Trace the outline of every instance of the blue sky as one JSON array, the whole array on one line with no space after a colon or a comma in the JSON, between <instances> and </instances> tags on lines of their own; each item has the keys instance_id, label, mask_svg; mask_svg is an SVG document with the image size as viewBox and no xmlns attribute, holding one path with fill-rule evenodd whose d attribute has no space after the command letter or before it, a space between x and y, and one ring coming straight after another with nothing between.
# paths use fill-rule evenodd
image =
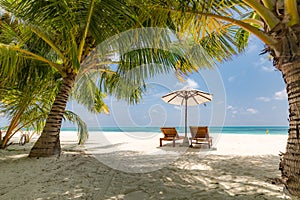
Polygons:
<instances>
[{"instance_id":1,"label":"blue sky","mask_svg":"<svg viewBox=\"0 0 300 200\"><path fill-rule=\"evenodd\" d=\"M206 104L188 108L188 121L189 125L231 126L250 125L288 125L288 104L285 90L285 86L280 72L273 67L272 62L267 54L263 55L258 55L265 46L252 36L247 51L232 58L232 60L220 64L213 70L204 69L190 75L185 82L181 82L172 74L161 75L147 81L148 86L148 90L141 103L131 106L122 101L117 101L113 98L107 98L105 101L110 108L110 115L95 115L87 113L84 109L74 103L71 103L67 106L80 114L90 127L131 126L143 127L154 126L184 126L184 111L182 107L168 104L161 100L161 96L171 91L183 88L185 86L189 86L213 94L213 101Z\"/></svg>"},{"instance_id":2,"label":"blue sky","mask_svg":"<svg viewBox=\"0 0 300 200\"><path fill-rule=\"evenodd\" d=\"M222 75L226 91L227 101L227 107L226 124L233 125L288 125L288 104L284 81L283 81L281 73L274 68L270 60L268 55L259 55L260 51L265 47L261 43L256 40L251 40L250 44L245 53L236 57L230 62L220 65L219 70Z\"/></svg>"},{"instance_id":3,"label":"blue sky","mask_svg":"<svg viewBox=\"0 0 300 200\"><path fill-rule=\"evenodd\" d=\"M230 126L251 125L288 125L288 103L283 80L280 72L273 67L272 63L267 54L263 55L258 55L265 46L253 37L252 37L245 53L233 57L231 61L218 64L218 67L212 70L204 69L187 77L186 82L181 82L176 78L174 74L164 74L147 81L148 86L148 90L141 103L129 106L126 102L118 101L111 97L104 100L110 108L110 115L101 114L99 115L90 114L85 109L73 102L69 103L67 108L74 111L79 114L89 127L134 126L134 127L165 126L184 126L184 111L182 107L169 104L162 101L160 97L171 91L180 89L187 86L213 94L213 100L205 105L194 106L188 108L188 125ZM4 124L3 120L0 116L0 124ZM71 126L65 122L64 126Z\"/></svg>"}]
</instances>

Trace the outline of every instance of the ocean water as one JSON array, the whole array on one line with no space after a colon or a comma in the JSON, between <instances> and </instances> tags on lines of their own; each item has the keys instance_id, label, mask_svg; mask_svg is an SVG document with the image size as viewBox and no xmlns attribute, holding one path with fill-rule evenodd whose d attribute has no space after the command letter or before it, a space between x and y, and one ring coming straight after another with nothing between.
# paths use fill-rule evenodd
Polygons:
<instances>
[{"instance_id":1,"label":"ocean water","mask_svg":"<svg viewBox=\"0 0 300 200\"><path fill-rule=\"evenodd\" d=\"M261 134L280 135L284 135L288 134L288 126L227 126L223 127L209 127L209 132L213 134L245 134L255 134L253 135ZM99 131L108 132L156 132L158 133L162 131L160 131L160 127L93 127L89 128L90 133L91 132ZM62 131L76 131L76 129L72 127L73 128L62 128ZM184 127L176 127L177 131L180 133L184 133ZM188 131L189 133L189 129L188 127Z\"/></svg>"}]
</instances>

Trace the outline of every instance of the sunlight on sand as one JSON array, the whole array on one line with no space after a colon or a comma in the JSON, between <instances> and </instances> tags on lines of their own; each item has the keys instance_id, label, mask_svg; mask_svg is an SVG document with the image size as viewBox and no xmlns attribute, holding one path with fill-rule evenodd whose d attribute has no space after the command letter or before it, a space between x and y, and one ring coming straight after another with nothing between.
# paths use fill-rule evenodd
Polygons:
<instances>
[{"instance_id":1,"label":"sunlight on sand","mask_svg":"<svg viewBox=\"0 0 300 200\"><path fill-rule=\"evenodd\" d=\"M84 148L76 145L76 132L62 132L61 141L63 151L60 157L40 158L27 158L32 143L24 146L12 145L5 151L0 151L1 158L0 167L0 172L5 181L0 183L0 199L89 199L125 199L129 200L150 199L250 199L289 199L284 193L282 184L273 180L280 178L280 173L278 169L279 157L278 153L284 150L287 136L262 135L258 136L244 135L223 135L213 142L213 148L209 149L204 146L196 146L192 149L180 146L180 141L176 142L176 146L172 147L171 142L159 147L159 135L144 139L132 138L130 136L118 133L98 133L97 137L92 136Z\"/></svg>"}]
</instances>

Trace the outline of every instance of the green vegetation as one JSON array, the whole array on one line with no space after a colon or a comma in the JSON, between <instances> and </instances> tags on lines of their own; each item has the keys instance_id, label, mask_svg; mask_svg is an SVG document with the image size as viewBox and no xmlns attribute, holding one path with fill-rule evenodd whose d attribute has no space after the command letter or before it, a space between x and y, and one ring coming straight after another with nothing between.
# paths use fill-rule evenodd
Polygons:
<instances>
[{"instance_id":1,"label":"green vegetation","mask_svg":"<svg viewBox=\"0 0 300 200\"><path fill-rule=\"evenodd\" d=\"M170 69L184 74L197 69L183 55L172 52L157 50L156 45L163 43L165 45L173 39L169 37L156 37L154 42L145 37L130 38L119 40L115 40L111 43L104 43L111 37L132 29L144 27L167 27L176 31L178 38L184 40L188 38L191 42L191 48L200 47L205 53L202 59L208 61L203 63L226 60L238 52L242 52L247 44L249 35L254 34L267 46L263 53L269 53L273 58L274 65L282 74L287 87L290 114L289 119L290 125L288 142L286 151L283 155L280 165L283 181L289 192L296 196L300 196L300 166L299 162L300 152L299 128L300 114L300 47L300 37L299 2L295 0L278 1L270 0L257 1L253 0L210 0L206 1L190 0L145 0L141 1L129 0L119 1L115 0L67 1L43 1L28 0L8 1L1 0L1 6L10 14L3 17L1 27L0 61L1 65L1 85L14 78L24 62L31 60L38 62L38 66L45 66L49 67L59 74L61 83L57 94L52 96L54 100L41 136L29 155L35 157L60 154L59 132L67 101L77 81L83 81L77 87L89 84L88 91L91 95L84 99L85 95L73 93L77 100L89 108L92 112L108 111L101 100L106 93L126 100L131 103L138 102L144 90L143 80L158 73L166 72ZM99 51L95 55L102 55L100 60L95 63L94 56L88 63L88 70L84 66L85 60L99 44ZM126 51L130 40L135 41L143 41L139 43L131 43L132 47L139 44L141 48ZM115 61L109 58L116 53L120 55L119 60ZM116 64L117 70L110 70L110 64ZM148 65L159 61L159 68ZM31 40L35 41L30 46L26 45ZM141 65L149 66L141 69ZM151 43L151 48L147 45Z\"/></svg>"},{"instance_id":2,"label":"green vegetation","mask_svg":"<svg viewBox=\"0 0 300 200\"><path fill-rule=\"evenodd\" d=\"M181 0L175 1L163 0L150 3L146 5L149 10L155 9L154 17L159 17L169 15L178 31L189 32L185 35L190 35L194 37L196 42L203 37L208 37L217 32L222 32L226 35L230 35L235 34L238 38L239 43L230 43L239 50L244 47L246 41L250 33L258 37L267 46L262 53L269 53L273 58L274 66L281 72L286 85L286 89L288 94L289 108L289 124L290 122L289 134L286 151L282 156L280 167L283 182L290 193L296 196L300 196L300 166L299 162L300 154L300 143L299 136L300 128L299 124L300 118L300 37L300 23L299 10L300 6L299 1L295 0L278 1L268 0L257 1L253 0L235 1L237 0L211 0L207 1L189 0ZM229 55L232 53L223 51L220 51ZM218 47L214 51L219 54Z\"/></svg>"}]
</instances>

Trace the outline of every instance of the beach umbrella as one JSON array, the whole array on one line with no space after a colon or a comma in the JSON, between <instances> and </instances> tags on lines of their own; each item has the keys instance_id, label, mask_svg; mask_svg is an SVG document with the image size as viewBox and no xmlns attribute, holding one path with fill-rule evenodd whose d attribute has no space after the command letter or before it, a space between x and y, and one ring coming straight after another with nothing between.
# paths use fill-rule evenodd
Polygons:
<instances>
[{"instance_id":1,"label":"beach umbrella","mask_svg":"<svg viewBox=\"0 0 300 200\"><path fill-rule=\"evenodd\" d=\"M187 130L187 107L190 106L194 106L211 101L212 99L212 94L210 94L205 92L190 88L183 88L183 89L171 92L163 96L162 95L162 100L167 103L169 103L175 105L185 106L185 131L184 144L188 145Z\"/></svg>"}]
</instances>

